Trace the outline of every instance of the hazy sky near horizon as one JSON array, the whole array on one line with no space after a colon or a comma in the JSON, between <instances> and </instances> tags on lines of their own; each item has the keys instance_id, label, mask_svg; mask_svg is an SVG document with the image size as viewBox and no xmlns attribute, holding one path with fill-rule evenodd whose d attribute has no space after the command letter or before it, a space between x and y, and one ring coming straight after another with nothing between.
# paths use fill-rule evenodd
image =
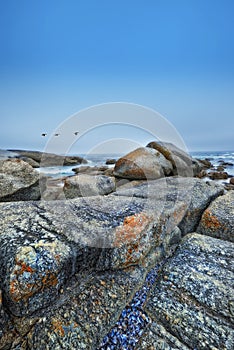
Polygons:
<instances>
[{"instance_id":1,"label":"hazy sky near horizon","mask_svg":"<svg viewBox=\"0 0 234 350\"><path fill-rule=\"evenodd\" d=\"M42 132L47 132L50 136L63 121L80 110L96 104L121 101L138 104L154 109L172 123L184 141L189 150L234 150L234 1L230 0L102 0L98 1L56 0L6 0L0 0L0 115L1 119L0 138L0 148L44 149L47 139L40 136ZM116 128L112 136L118 138L124 137L134 142L139 138L139 144L151 141L150 134L136 133L130 128L128 133L121 128ZM89 149L89 137L85 137L78 147L81 154ZM100 130L91 134L92 142L100 142ZM110 132L103 129L104 136L108 139Z\"/></svg>"}]
</instances>

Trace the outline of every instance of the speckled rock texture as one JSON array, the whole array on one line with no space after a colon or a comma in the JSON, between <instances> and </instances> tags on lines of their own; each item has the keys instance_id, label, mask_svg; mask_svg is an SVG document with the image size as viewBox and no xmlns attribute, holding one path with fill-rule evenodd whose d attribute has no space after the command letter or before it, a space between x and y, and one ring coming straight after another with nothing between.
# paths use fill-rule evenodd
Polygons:
<instances>
[{"instance_id":1,"label":"speckled rock texture","mask_svg":"<svg viewBox=\"0 0 234 350\"><path fill-rule=\"evenodd\" d=\"M172 166L171 162L166 159L163 154L151 148L146 147L142 147L135 150L120 158L116 163L114 169L114 175L118 177L132 179L140 180L145 179L155 179L159 178L172 174Z\"/></svg>"},{"instance_id":2,"label":"speckled rock texture","mask_svg":"<svg viewBox=\"0 0 234 350\"><path fill-rule=\"evenodd\" d=\"M145 306L145 324L150 316L152 321L146 328L138 349L205 349L203 343L210 349L230 349L231 339L230 326L233 317L232 280L233 247L231 243L198 234L187 235L180 246L182 237L192 228L197 226L204 211L216 197L224 198L222 187L193 178L172 177L157 180L131 187L119 188L113 194L62 200L0 203L0 349L49 349L69 349L109 350L108 346L101 347L102 340L110 331L120 317L124 308L130 304L135 292L143 288L151 293ZM151 269L162 265L166 259L166 263L157 277L152 291L144 286L146 276ZM191 334L192 341L197 338L196 346L190 345L187 340ZM174 312L179 321L174 323ZM210 336L211 346L206 341ZM220 347L215 346L218 338ZM227 340L223 341L225 332ZM194 326L194 337L191 330ZM120 350L124 348L111 348Z\"/></svg>"},{"instance_id":3,"label":"speckled rock texture","mask_svg":"<svg viewBox=\"0 0 234 350\"><path fill-rule=\"evenodd\" d=\"M139 185L132 186L131 184L122 187L122 186L117 189L115 195L142 198L149 198L156 201L165 201L167 206L175 207L175 203L182 202L185 204L186 208L183 218L179 225L183 235L196 230L202 215L204 211L214 199L224 193L224 188L217 184L210 182L205 182L195 178L170 177L146 182Z\"/></svg>"},{"instance_id":4,"label":"speckled rock texture","mask_svg":"<svg viewBox=\"0 0 234 350\"><path fill-rule=\"evenodd\" d=\"M232 243L194 233L186 236L177 250L175 254L165 265L161 272L160 278L156 282L152 291L148 298L145 309L148 314L152 319L152 323L141 339L138 349L183 349L187 347L190 349L225 349L229 350L233 349L234 340L234 246ZM158 347L154 347L156 343Z\"/></svg>"},{"instance_id":5,"label":"speckled rock texture","mask_svg":"<svg viewBox=\"0 0 234 350\"><path fill-rule=\"evenodd\" d=\"M234 191L230 191L225 195L214 200L211 204L204 212L197 231L200 233L212 236L213 237L219 238L233 242L234 242Z\"/></svg>"},{"instance_id":6,"label":"speckled rock texture","mask_svg":"<svg viewBox=\"0 0 234 350\"><path fill-rule=\"evenodd\" d=\"M115 178L102 175L92 176L93 175L80 174L82 175L77 175L69 177L65 180L64 185L64 192L65 198L72 199L72 198L81 197L93 196L102 195L106 195L114 191L116 187Z\"/></svg>"},{"instance_id":7,"label":"speckled rock texture","mask_svg":"<svg viewBox=\"0 0 234 350\"><path fill-rule=\"evenodd\" d=\"M188 347L184 344L177 338L166 330L166 329L163 325L158 322L157 323L153 321L147 327L142 337L139 342L135 348L137 350L188 350L192 347Z\"/></svg>"},{"instance_id":8,"label":"speckled rock texture","mask_svg":"<svg viewBox=\"0 0 234 350\"><path fill-rule=\"evenodd\" d=\"M177 235L172 229L181 221L183 215L184 203L179 201L174 208L163 208L163 202L159 202L157 210L154 202L143 199L109 196L104 198L97 196L64 201L51 201L6 203L0 205L0 227L1 231L0 240L0 281L8 307L14 315L20 316L32 313L39 309L49 305L52 299L55 299L63 285L69 282L69 278L76 272L92 269L97 271L122 269L133 265L150 266L163 256L174 245Z\"/></svg>"},{"instance_id":9,"label":"speckled rock texture","mask_svg":"<svg viewBox=\"0 0 234 350\"><path fill-rule=\"evenodd\" d=\"M0 201L19 201L36 200L40 198L39 178L39 174L32 167L32 166L22 160L14 158L4 160L0 160Z\"/></svg>"}]
</instances>

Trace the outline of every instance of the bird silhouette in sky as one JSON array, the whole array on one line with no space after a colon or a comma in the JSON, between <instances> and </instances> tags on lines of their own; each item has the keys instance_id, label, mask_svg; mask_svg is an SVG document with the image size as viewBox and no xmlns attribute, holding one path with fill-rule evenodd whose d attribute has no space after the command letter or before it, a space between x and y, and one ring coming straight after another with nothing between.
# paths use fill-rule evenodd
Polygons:
<instances>
[{"instance_id":1,"label":"bird silhouette in sky","mask_svg":"<svg viewBox=\"0 0 234 350\"><path fill-rule=\"evenodd\" d=\"M43 137L47 136L47 133L42 133L41 136ZM60 136L60 133L55 133L54 136L56 136L56 137ZM80 132L76 131L75 130L74 135L78 135L79 133Z\"/></svg>"}]
</instances>

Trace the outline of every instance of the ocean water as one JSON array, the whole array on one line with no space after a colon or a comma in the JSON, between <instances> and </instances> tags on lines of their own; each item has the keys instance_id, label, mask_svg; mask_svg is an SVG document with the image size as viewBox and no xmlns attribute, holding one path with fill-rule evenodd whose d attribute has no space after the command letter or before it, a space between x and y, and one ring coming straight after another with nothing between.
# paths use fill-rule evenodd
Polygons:
<instances>
[{"instance_id":1,"label":"ocean water","mask_svg":"<svg viewBox=\"0 0 234 350\"><path fill-rule=\"evenodd\" d=\"M200 159L209 159L214 166L217 166L221 164L219 163L223 161L225 162L234 164L234 151L211 151L207 152L203 151L205 152L192 152L190 153L192 157ZM227 173L234 176L234 165L232 166L230 165L225 168L225 171L229 172Z\"/></svg>"},{"instance_id":2,"label":"ocean water","mask_svg":"<svg viewBox=\"0 0 234 350\"><path fill-rule=\"evenodd\" d=\"M49 167L47 167L36 169L37 170L42 174L57 178L65 176L70 176L75 174L73 170L71 169L77 168L83 166L92 166L90 167L97 166L101 166L105 165L107 159L119 159L124 154L90 154L88 155L82 154L77 155L80 156L87 160L89 162L86 164L75 165L69 166ZM113 165L108 165L109 168L113 167ZM73 156L78 156L74 154L73 154Z\"/></svg>"},{"instance_id":3,"label":"ocean water","mask_svg":"<svg viewBox=\"0 0 234 350\"><path fill-rule=\"evenodd\" d=\"M75 174L72 170L74 168L86 165L91 166L100 166L105 165L106 160L110 158L119 159L124 154L88 154L90 155L82 154L78 155L84 157L89 163L85 164L68 166L50 167L40 168L36 170L39 172L52 177L57 178L65 176L70 176ZM200 152L190 152L191 156L195 158L202 159L209 159L214 166L220 165L220 162L223 161L234 164L234 151L204 151ZM7 159L8 157L12 157L17 156L17 154L9 151L4 150L0 150L0 159ZM232 165L226 167L225 171L227 171L230 175L234 176L234 166L230 166Z\"/></svg>"}]
</instances>

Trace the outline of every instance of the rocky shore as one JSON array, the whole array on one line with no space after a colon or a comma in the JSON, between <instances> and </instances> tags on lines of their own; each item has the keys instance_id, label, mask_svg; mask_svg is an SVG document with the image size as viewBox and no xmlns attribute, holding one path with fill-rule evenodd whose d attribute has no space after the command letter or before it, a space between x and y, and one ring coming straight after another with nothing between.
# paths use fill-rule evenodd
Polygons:
<instances>
[{"instance_id":1,"label":"rocky shore","mask_svg":"<svg viewBox=\"0 0 234 350\"><path fill-rule=\"evenodd\" d=\"M29 158L37 162L35 155L23 154L19 157L0 160L0 349L88 349L92 350L127 349L193 349L232 350L234 346L234 195L231 181L228 189L212 180L208 181L203 180L211 171L219 173L220 169L213 169L209 160L199 160L192 158L172 144L152 142L145 147L140 148L117 160L110 159L112 167L91 168L86 165L75 169L75 175L57 180L41 176L30 162Z\"/></svg>"}]
</instances>

